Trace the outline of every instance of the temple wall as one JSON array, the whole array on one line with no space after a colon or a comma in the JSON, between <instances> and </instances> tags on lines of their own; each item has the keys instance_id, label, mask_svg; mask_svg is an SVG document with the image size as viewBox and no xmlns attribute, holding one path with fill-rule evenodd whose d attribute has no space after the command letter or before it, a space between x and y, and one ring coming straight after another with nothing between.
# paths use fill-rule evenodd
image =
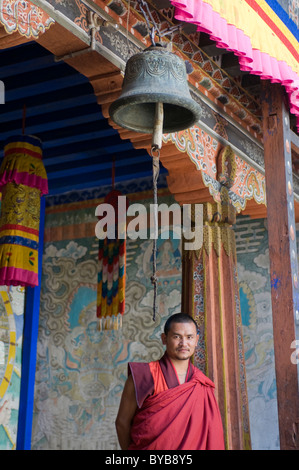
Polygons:
<instances>
[{"instance_id":1,"label":"temple wall","mask_svg":"<svg viewBox=\"0 0 299 470\"><path fill-rule=\"evenodd\" d=\"M160 284L158 290L158 316L155 324L152 319L153 291L150 279L152 271L152 249L150 240L128 240L127 257L126 309L121 330L99 331L96 315L98 241L93 231L89 230L95 220L94 212L98 200L92 192L75 193L68 198L47 199L46 240L44 250L40 319L37 358L32 442L32 449L114 449L118 447L114 425L120 398L127 372L127 361L146 361L159 358L163 351L160 340L162 325L167 316L180 310L181 284L181 251L177 240L172 240L172 244L158 243L157 267ZM265 220L251 220L246 217L239 217L235 227L246 365L252 443L254 449L279 449L277 417L271 306L267 228ZM13 294L15 324L18 332L18 348L15 361L15 375L4 397L0 399L0 449L11 449L15 447L21 363L22 328L23 318L21 306L23 291ZM4 373L0 363L0 380ZM145 189L132 187L133 191ZM4 306L1 302L1 318Z\"/></svg>"},{"instance_id":2,"label":"temple wall","mask_svg":"<svg viewBox=\"0 0 299 470\"><path fill-rule=\"evenodd\" d=\"M160 340L161 324L168 315L180 310L181 288L181 254L178 240L174 240L171 248L164 243L158 243L157 266L159 281L157 303L159 312L155 324L152 319L153 291L150 279L152 271L152 240L127 241L127 262L126 307L122 329L109 331L99 331L96 315L97 261L99 242L95 236L84 236L79 229L95 220L94 214L97 203L93 203L89 208L72 210L72 204L57 207L60 211L49 213L46 218L46 231L50 229L54 240L45 243L44 254L40 322L38 342L32 449L117 449L117 442L114 423L127 371L127 361L146 361L159 358L163 350ZM63 232L56 228L61 224L65 225ZM66 231L74 235L70 238L65 238Z\"/></svg>"}]
</instances>

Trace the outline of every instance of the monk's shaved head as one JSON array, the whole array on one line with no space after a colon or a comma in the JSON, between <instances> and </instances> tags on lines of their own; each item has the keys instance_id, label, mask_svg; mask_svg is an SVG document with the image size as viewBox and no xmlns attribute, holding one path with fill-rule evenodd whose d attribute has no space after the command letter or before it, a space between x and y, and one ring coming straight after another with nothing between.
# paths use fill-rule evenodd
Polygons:
<instances>
[{"instance_id":1,"label":"monk's shaved head","mask_svg":"<svg viewBox=\"0 0 299 470\"><path fill-rule=\"evenodd\" d=\"M164 332L166 336L167 334L171 328L171 325L174 323L193 323L195 326L197 332L197 325L193 318L189 315L184 313L176 313L178 314L174 314L168 318L166 322L164 328Z\"/></svg>"}]
</instances>

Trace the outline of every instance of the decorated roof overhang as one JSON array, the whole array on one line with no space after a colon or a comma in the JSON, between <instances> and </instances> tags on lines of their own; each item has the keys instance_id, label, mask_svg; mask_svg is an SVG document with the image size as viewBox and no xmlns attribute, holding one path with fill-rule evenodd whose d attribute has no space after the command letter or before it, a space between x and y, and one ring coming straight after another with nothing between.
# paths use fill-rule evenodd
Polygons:
<instances>
[{"instance_id":1,"label":"decorated roof overhang","mask_svg":"<svg viewBox=\"0 0 299 470\"><path fill-rule=\"evenodd\" d=\"M265 206L265 192L261 116L260 102L255 96L250 94L211 57L199 46L199 33L195 30L188 31L174 31L164 40L172 44L173 51L191 63L193 70L189 77L189 82L193 98L200 104L202 111L202 118L193 129L172 135L164 135L165 150L161 157L162 164L170 171L173 165L172 151L169 146L177 148L178 153L188 154L193 167L186 172L189 184L195 166L200 172L205 190L202 197L206 197L206 189L215 201L219 195L220 182L217 178L217 159L221 148L228 146L232 149L238 173L235 186L230 189L231 201L239 211L249 207L252 200L258 205ZM72 3L53 0L34 0L30 3L41 8L49 17L51 23L59 24L80 41L80 47L68 47L68 54L55 58L64 61L81 71L78 63L92 51L98 52L102 57L106 58L120 70L119 78L130 56L150 45L146 23L139 10L137 1L99 0L76 0ZM104 116L109 119L108 111L110 103L120 93L121 82L115 72L113 80L107 81L106 89L98 91L104 80L96 79L94 75L88 77L94 88L98 103L101 104ZM174 17L174 9L168 0L163 0L164 8L158 9L159 0L148 3L155 18L165 28L177 23ZM133 135L114 125L123 139L130 139L136 149L148 148L150 144L150 136ZM51 31L39 36L38 42L50 50L48 39L51 35ZM194 190L200 199L197 182L188 186L188 198ZM89 13L94 13L96 22L96 29L87 19ZM295 177L295 197L299 200L299 183ZM171 176L168 181L169 188L176 184ZM183 203L185 198L179 194L178 198ZM186 158L182 165L187 169ZM178 164L179 172L183 169ZM240 183L245 181L246 185Z\"/></svg>"},{"instance_id":2,"label":"decorated roof overhang","mask_svg":"<svg viewBox=\"0 0 299 470\"><path fill-rule=\"evenodd\" d=\"M299 130L299 52L298 29L291 27L291 21L286 21L279 4L275 1L255 0L232 0L225 2L218 0L171 0L172 4L176 6L175 18L181 21L190 22L197 25L197 30L207 33L216 43L217 47L228 49L239 57L240 70L247 71L275 83L281 83L286 89L289 99L291 113L295 114L297 119L297 126Z\"/></svg>"}]
</instances>

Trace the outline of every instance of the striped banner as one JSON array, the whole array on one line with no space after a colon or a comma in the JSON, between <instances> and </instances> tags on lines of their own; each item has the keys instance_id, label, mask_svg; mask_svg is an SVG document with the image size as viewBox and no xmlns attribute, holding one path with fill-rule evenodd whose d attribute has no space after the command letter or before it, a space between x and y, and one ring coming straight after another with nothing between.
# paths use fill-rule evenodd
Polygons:
<instances>
[{"instance_id":1,"label":"striped banner","mask_svg":"<svg viewBox=\"0 0 299 470\"><path fill-rule=\"evenodd\" d=\"M98 258L99 264L98 275L97 298L97 316L99 320L99 329L104 330L119 329L122 325L122 316L125 310L125 291L126 269L126 239L109 239L107 235L106 238L99 240L99 254ZM114 210L115 218L115 233L117 238L118 222L118 196L122 196L120 192L116 190L112 190L104 199L104 204L111 204Z\"/></svg>"},{"instance_id":2,"label":"striped banner","mask_svg":"<svg viewBox=\"0 0 299 470\"><path fill-rule=\"evenodd\" d=\"M0 285L10 285L29 286L33 287L38 285L38 258L39 238L40 204L41 195L48 194L48 184L46 172L42 160L42 152L40 140L30 136L20 136L9 139L4 148L4 158L0 170L0 188L2 192L2 199L0 223Z\"/></svg>"}]
</instances>

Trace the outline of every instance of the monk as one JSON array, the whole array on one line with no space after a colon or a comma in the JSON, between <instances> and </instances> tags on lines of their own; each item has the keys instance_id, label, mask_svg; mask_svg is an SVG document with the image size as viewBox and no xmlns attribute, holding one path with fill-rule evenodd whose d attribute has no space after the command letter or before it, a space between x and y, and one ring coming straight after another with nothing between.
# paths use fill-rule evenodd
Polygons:
<instances>
[{"instance_id":1,"label":"monk","mask_svg":"<svg viewBox=\"0 0 299 470\"><path fill-rule=\"evenodd\" d=\"M194 352L198 341L197 326L192 317L182 313L170 316L165 324L164 331L161 336L162 342L166 347L165 353L160 360L147 363L128 363L128 378L125 384L116 421L116 428L121 450L224 450L223 429L218 405L215 398L213 382L191 363L190 359Z\"/></svg>"}]
</instances>

